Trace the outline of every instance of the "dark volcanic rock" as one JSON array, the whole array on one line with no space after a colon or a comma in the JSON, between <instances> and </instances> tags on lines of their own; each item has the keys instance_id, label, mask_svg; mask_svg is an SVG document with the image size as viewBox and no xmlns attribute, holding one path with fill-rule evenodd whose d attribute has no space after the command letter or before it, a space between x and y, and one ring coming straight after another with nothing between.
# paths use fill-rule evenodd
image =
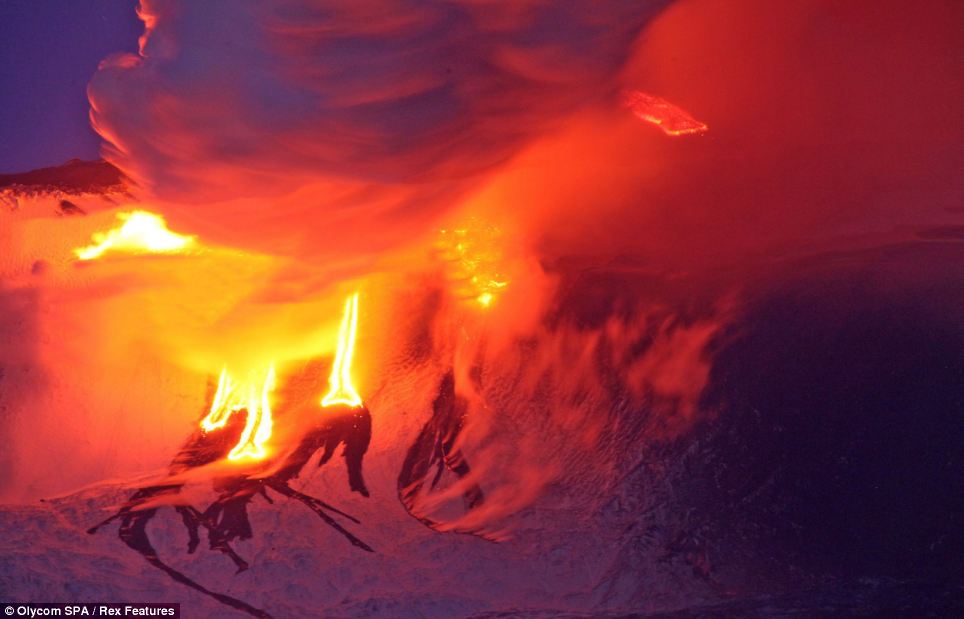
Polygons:
<instances>
[{"instance_id":1,"label":"dark volcanic rock","mask_svg":"<svg viewBox=\"0 0 964 619\"><path fill-rule=\"evenodd\" d=\"M88 161L73 159L60 166L44 168L22 173L10 174L0 174L0 189L6 188L19 189L30 192L41 190L57 190L73 194L86 193L100 193L112 190L122 190L126 178L120 170L104 160Z\"/></svg>"}]
</instances>

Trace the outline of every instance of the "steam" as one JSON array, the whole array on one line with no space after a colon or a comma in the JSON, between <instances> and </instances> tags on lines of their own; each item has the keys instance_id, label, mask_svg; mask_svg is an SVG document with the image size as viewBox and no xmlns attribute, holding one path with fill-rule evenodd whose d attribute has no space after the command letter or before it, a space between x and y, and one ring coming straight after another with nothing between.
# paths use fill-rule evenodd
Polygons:
<instances>
[{"instance_id":1,"label":"steam","mask_svg":"<svg viewBox=\"0 0 964 619\"><path fill-rule=\"evenodd\" d=\"M704 317L682 321L673 309L640 305L626 318L611 316L598 326L581 328L568 320L530 332L524 345L500 350L476 350L474 357L480 369L475 383L461 386L471 400L470 424L462 445L476 466L472 475L419 505L427 515L451 505L474 482L488 491L487 502L462 516L445 522L443 529L479 531L496 538L513 534L507 520L532 503L555 482L575 486L589 483L605 488L619 477L629 455L679 438L710 413L700 408L700 397L708 381L711 364L711 341L730 320L725 307L710 308Z\"/></svg>"}]
</instances>

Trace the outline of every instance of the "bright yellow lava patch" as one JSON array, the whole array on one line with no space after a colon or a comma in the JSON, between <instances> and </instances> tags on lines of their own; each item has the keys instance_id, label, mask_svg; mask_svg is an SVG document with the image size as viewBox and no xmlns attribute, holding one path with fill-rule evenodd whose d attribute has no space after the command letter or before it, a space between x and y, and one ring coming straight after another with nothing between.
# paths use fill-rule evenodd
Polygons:
<instances>
[{"instance_id":1,"label":"bright yellow lava patch","mask_svg":"<svg viewBox=\"0 0 964 619\"><path fill-rule=\"evenodd\" d=\"M79 260L86 261L97 259L107 252L113 252L133 254L154 253L177 253L189 249L196 243L195 237L177 234L169 230L163 217L145 211L119 212L117 216L123 224L106 232L99 232L92 235L93 244L73 250Z\"/></svg>"}]
</instances>

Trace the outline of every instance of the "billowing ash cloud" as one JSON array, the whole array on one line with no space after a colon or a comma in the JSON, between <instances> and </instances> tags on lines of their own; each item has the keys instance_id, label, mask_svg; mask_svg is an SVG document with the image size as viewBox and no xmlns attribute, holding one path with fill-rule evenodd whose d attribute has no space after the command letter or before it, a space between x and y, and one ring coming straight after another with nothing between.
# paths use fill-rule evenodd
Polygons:
<instances>
[{"instance_id":1,"label":"billowing ash cloud","mask_svg":"<svg viewBox=\"0 0 964 619\"><path fill-rule=\"evenodd\" d=\"M142 0L139 11L146 24L140 55L119 56L105 61L89 86L93 124L107 141L106 156L157 197L190 204L258 197L258 206L233 205L227 218L218 209L198 210L203 219L219 219L220 235L244 237L244 229L256 221L264 234L289 249L300 244L276 222L264 222L265 200L300 227L320 232L345 218L390 223L403 239L414 219L436 213L485 172L586 104L611 97L616 90L615 80L639 31L662 3L615 0L593 4L532 0L522 2L393 0L308 2L299 1L193 2ZM391 243L393 238L371 239L372 247ZM279 198L303 190L290 203Z\"/></svg>"},{"instance_id":2,"label":"billowing ash cloud","mask_svg":"<svg viewBox=\"0 0 964 619\"><path fill-rule=\"evenodd\" d=\"M89 85L93 123L107 141L106 155L158 199L175 226L233 245L319 260L369 256L426 234L440 213L472 198L474 189L489 189L475 204L522 220L559 253L619 252L645 255L657 263L755 259L793 245L806 251L825 239L913 235L914 226L945 225L961 191L953 176L960 165L959 81L954 75L960 7L951 1L934 2L924 11L909 12L892 0L875 13L812 1L786 5L756 0L737 6L707 0L582 2L457 0L448 1L190 2L143 0L140 9L147 27L140 55L108 59ZM645 91L680 106L710 126L708 134L671 141L649 132L617 105L623 88Z\"/></svg>"}]
</instances>

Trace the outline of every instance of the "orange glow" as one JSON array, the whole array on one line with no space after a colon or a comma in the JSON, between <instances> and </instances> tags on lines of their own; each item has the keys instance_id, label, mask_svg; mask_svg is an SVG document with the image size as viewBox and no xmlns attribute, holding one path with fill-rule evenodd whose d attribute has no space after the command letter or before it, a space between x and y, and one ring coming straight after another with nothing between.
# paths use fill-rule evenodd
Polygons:
<instances>
[{"instance_id":1,"label":"orange glow","mask_svg":"<svg viewBox=\"0 0 964 619\"><path fill-rule=\"evenodd\" d=\"M270 403L270 393L274 390L275 378L275 371L272 363L259 381L254 375L245 383L237 383L224 368L221 373L217 390L208 415L202 420L200 425L205 432L223 428L234 412L244 409L247 413L246 423L238 443L227 456L231 460L238 460L243 458L262 459L266 454L265 446L272 433L273 424Z\"/></svg>"},{"instance_id":2,"label":"orange glow","mask_svg":"<svg viewBox=\"0 0 964 619\"><path fill-rule=\"evenodd\" d=\"M342 404L352 407L362 406L362 400L352 384L351 375L351 368L354 351L357 327L358 299L358 293L355 293L346 300L342 322L340 328L336 353L329 379L329 391L321 401L321 406L326 407Z\"/></svg>"},{"instance_id":3,"label":"orange glow","mask_svg":"<svg viewBox=\"0 0 964 619\"><path fill-rule=\"evenodd\" d=\"M497 227L483 223L473 217L462 227L451 230L444 229L440 231L440 239L436 246L440 250L441 258L452 266L449 276L452 281L455 295L460 298L474 301L484 308L490 307L496 300L499 292L507 286L509 282L499 268L503 260L502 245L502 231Z\"/></svg>"},{"instance_id":4,"label":"orange glow","mask_svg":"<svg viewBox=\"0 0 964 619\"><path fill-rule=\"evenodd\" d=\"M86 247L74 249L75 255L82 261L92 260L100 257L107 252L113 252L134 254L151 253L177 253L190 248L195 242L195 237L177 234L169 230L163 217L145 211L119 212L117 218L124 223L108 231L95 233L92 237L93 244Z\"/></svg>"},{"instance_id":5,"label":"orange glow","mask_svg":"<svg viewBox=\"0 0 964 619\"><path fill-rule=\"evenodd\" d=\"M658 127L667 135L676 136L705 133L708 129L707 125L697 120L685 111L662 98L639 91L627 91L623 97L623 102L637 117Z\"/></svg>"}]
</instances>

